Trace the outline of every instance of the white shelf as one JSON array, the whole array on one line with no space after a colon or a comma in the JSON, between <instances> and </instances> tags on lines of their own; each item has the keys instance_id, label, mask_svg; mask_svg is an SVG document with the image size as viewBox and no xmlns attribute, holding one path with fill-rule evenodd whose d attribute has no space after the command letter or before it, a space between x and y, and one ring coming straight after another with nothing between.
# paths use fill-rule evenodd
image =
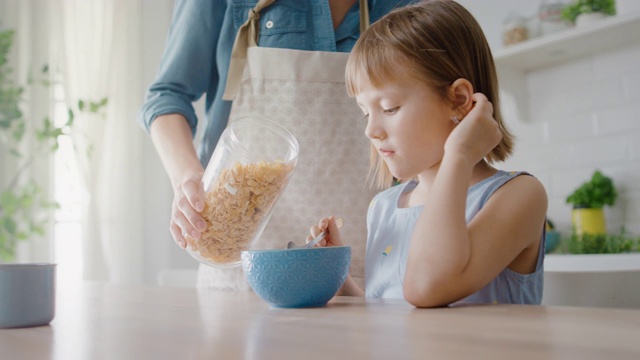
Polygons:
<instances>
[{"instance_id":1,"label":"white shelf","mask_svg":"<svg viewBox=\"0 0 640 360\"><path fill-rule=\"evenodd\" d=\"M550 254L546 255L544 264L545 272L569 273L586 272L640 272L640 253L625 253L623 254L594 254L576 255Z\"/></svg>"},{"instance_id":2,"label":"white shelf","mask_svg":"<svg viewBox=\"0 0 640 360\"><path fill-rule=\"evenodd\" d=\"M582 27L569 29L509 46L494 52L494 59L500 79L505 110L507 117L516 117L524 121L528 121L528 94L526 88L526 76L528 72L618 48L640 44L640 11L620 16L612 16Z\"/></svg>"},{"instance_id":3,"label":"white shelf","mask_svg":"<svg viewBox=\"0 0 640 360\"><path fill-rule=\"evenodd\" d=\"M533 39L501 49L494 54L494 59L498 67L507 67L524 71L534 70L602 52L611 49L640 43L640 11L622 16L612 16L583 27L566 29L557 33Z\"/></svg>"}]
</instances>

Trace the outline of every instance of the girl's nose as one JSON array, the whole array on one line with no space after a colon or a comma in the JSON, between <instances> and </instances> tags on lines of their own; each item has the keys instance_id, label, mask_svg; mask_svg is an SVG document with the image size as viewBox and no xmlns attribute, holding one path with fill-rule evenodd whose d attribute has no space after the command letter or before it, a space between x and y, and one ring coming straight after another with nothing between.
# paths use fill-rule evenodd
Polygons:
<instances>
[{"instance_id":1,"label":"girl's nose","mask_svg":"<svg viewBox=\"0 0 640 360\"><path fill-rule=\"evenodd\" d=\"M376 120L372 114L371 113L368 117L367 121L367 125L365 129L365 134L368 138L373 140L375 139L379 140L384 138L385 137L385 133L383 128L379 124Z\"/></svg>"}]
</instances>

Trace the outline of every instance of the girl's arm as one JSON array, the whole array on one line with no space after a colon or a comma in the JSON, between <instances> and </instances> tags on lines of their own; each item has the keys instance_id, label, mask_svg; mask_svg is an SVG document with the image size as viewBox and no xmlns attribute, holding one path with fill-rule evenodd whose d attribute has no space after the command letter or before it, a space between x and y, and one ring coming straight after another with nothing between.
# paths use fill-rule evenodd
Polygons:
<instances>
[{"instance_id":1,"label":"girl's arm","mask_svg":"<svg viewBox=\"0 0 640 360\"><path fill-rule=\"evenodd\" d=\"M349 274L344 284L339 290L335 296L356 296L365 297L365 291L359 287L357 283L353 279L350 274Z\"/></svg>"},{"instance_id":2,"label":"girl's arm","mask_svg":"<svg viewBox=\"0 0 640 360\"><path fill-rule=\"evenodd\" d=\"M521 176L508 182L495 192L475 218L467 226L465 216L467 192L475 167L482 168L482 159L500 140L500 132L492 116L492 107L483 95L474 94L475 107L450 135L445 146L445 153L436 176L427 192L423 210L416 224L410 246L403 288L405 299L417 307L431 307L445 305L465 297L479 290L518 258L529 260L517 262L520 266L537 258L547 207L546 193L542 185L533 177ZM534 271L528 265L516 270L526 272Z\"/></svg>"}]
</instances>

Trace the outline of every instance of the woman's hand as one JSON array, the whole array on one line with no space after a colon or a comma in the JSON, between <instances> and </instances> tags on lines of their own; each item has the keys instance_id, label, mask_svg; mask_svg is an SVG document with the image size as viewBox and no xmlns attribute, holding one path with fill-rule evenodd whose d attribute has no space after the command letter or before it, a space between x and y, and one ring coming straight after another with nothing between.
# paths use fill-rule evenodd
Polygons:
<instances>
[{"instance_id":1,"label":"woman's hand","mask_svg":"<svg viewBox=\"0 0 640 360\"><path fill-rule=\"evenodd\" d=\"M475 164L482 160L489 153L500 143L502 136L497 122L493 117L493 106L483 93L476 93L471 96L475 103L474 107L470 111L451 133L445 144L445 153L449 153L462 155L466 157L470 164Z\"/></svg>"},{"instance_id":2,"label":"woman's hand","mask_svg":"<svg viewBox=\"0 0 640 360\"><path fill-rule=\"evenodd\" d=\"M336 246L343 246L344 244L341 238L338 225L337 225L335 217L331 216L332 217L321 219L318 224L310 228L311 235L307 236L306 242L308 243L316 237L323 231L328 228L328 232L325 238L318 243L315 247Z\"/></svg>"},{"instance_id":3,"label":"woman's hand","mask_svg":"<svg viewBox=\"0 0 640 360\"><path fill-rule=\"evenodd\" d=\"M200 213L204 210L205 198L204 189L201 181L203 172L198 170L174 186L174 196L172 206L172 213L170 223L170 231L176 243L182 248L186 248L187 244L186 235L196 240L200 239L201 234L207 227L205 220Z\"/></svg>"},{"instance_id":4,"label":"woman's hand","mask_svg":"<svg viewBox=\"0 0 640 360\"><path fill-rule=\"evenodd\" d=\"M206 230L206 223L204 219L199 213L204 209L205 199L204 190L201 182L204 170L197 156L193 145L191 129L186 119L181 114L166 114L158 116L151 126L150 131L152 140L171 182L174 193L170 223L170 231L175 242L182 248L186 248L187 244L185 237L189 236L196 240L200 238L202 231Z\"/></svg>"}]
</instances>

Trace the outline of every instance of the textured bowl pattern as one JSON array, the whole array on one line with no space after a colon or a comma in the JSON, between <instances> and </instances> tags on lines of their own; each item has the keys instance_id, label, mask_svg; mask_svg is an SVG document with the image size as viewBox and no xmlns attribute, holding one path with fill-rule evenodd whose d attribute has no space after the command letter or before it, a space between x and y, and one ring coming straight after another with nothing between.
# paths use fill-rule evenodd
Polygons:
<instances>
[{"instance_id":1,"label":"textured bowl pattern","mask_svg":"<svg viewBox=\"0 0 640 360\"><path fill-rule=\"evenodd\" d=\"M244 251L241 256L243 268L248 282L254 291L264 300L273 306L291 308L324 306L335 294L345 281L348 274L351 256L351 247L333 247L302 249L274 250L256 250Z\"/></svg>"}]
</instances>

